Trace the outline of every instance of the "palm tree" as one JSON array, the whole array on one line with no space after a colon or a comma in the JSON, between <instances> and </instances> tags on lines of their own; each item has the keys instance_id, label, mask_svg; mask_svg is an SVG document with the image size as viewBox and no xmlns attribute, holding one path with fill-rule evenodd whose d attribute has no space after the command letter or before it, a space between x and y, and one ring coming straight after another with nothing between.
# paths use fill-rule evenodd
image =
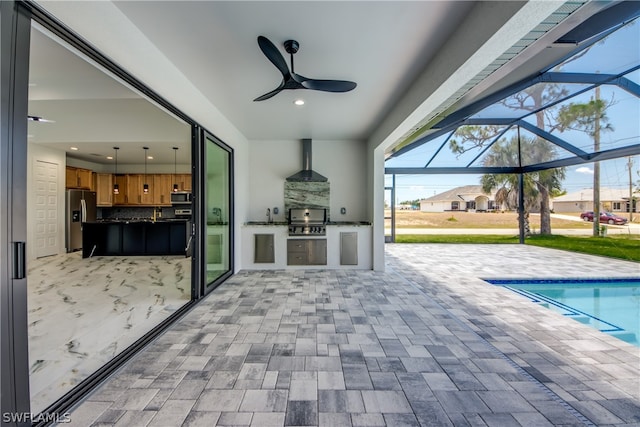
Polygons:
<instances>
[{"instance_id":1,"label":"palm tree","mask_svg":"<svg viewBox=\"0 0 640 427\"><path fill-rule=\"evenodd\" d=\"M536 206L540 206L541 218L540 234L551 234L549 201L550 193L561 189L561 183L565 176L564 168L560 168L524 174L524 205L522 210L525 236L531 234L529 218L529 214ZM495 143L483 161L484 166L501 166L518 164L518 153L522 152L522 164L540 163L549 160L553 157L553 146L548 142L538 138L514 137L508 140L503 139ZM496 203L514 210L518 205L519 193L519 174L486 174L481 177L481 183L484 191L488 193L497 188L495 199ZM548 218L545 222L545 210Z\"/></svg>"}]
</instances>

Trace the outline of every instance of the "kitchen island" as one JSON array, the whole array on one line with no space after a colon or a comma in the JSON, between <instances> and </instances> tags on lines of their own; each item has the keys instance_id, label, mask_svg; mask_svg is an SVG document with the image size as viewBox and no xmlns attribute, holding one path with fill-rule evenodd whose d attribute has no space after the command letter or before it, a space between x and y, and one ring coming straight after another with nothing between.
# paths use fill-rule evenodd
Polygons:
<instances>
[{"instance_id":1,"label":"kitchen island","mask_svg":"<svg viewBox=\"0 0 640 427\"><path fill-rule=\"evenodd\" d=\"M113 256L169 255L186 255L187 236L189 232L189 221L181 219L166 219L162 220L117 220L82 223L83 258L106 255Z\"/></svg>"}]
</instances>

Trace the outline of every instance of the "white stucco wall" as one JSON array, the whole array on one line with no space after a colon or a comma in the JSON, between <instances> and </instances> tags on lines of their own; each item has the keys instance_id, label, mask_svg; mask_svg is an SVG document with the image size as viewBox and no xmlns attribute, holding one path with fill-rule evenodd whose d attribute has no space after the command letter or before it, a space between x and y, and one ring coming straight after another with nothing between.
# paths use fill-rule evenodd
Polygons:
<instances>
[{"instance_id":1,"label":"white stucco wall","mask_svg":"<svg viewBox=\"0 0 640 427\"><path fill-rule=\"evenodd\" d=\"M369 221L367 210L368 194L366 190L367 174L365 144L359 141L333 141L313 140L312 145L312 169L328 178L330 185L330 201L331 221ZM284 209L284 184L286 178L302 169L302 143L298 140L286 140L284 141L251 141L248 174L249 186L247 214L243 221L266 220L266 209L277 207L280 212L272 218L276 221L286 221ZM342 207L346 207L346 215L339 214Z\"/></svg>"},{"instance_id":2,"label":"white stucco wall","mask_svg":"<svg viewBox=\"0 0 640 427\"><path fill-rule=\"evenodd\" d=\"M443 212L447 210L451 210L451 202L420 202L420 211L425 212Z\"/></svg>"}]
</instances>

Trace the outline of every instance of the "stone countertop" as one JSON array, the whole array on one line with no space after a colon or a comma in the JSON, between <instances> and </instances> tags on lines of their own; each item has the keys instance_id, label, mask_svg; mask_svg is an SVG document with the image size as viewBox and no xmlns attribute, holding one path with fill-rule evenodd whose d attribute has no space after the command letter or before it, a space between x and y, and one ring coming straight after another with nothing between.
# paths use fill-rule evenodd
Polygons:
<instances>
[{"instance_id":1,"label":"stone countertop","mask_svg":"<svg viewBox=\"0 0 640 427\"><path fill-rule=\"evenodd\" d=\"M287 222L281 221L268 222L266 221L248 221L243 224L243 225L248 226L287 226L288 224Z\"/></svg>"},{"instance_id":2,"label":"stone countertop","mask_svg":"<svg viewBox=\"0 0 640 427\"><path fill-rule=\"evenodd\" d=\"M371 222L365 221L330 221L325 225L330 226L372 226Z\"/></svg>"},{"instance_id":3,"label":"stone countertop","mask_svg":"<svg viewBox=\"0 0 640 427\"><path fill-rule=\"evenodd\" d=\"M157 218L154 220L151 218L113 218L111 219L100 219L93 221L87 222L94 224L119 224L142 223L172 223L181 222L186 223L189 219L173 218Z\"/></svg>"},{"instance_id":4,"label":"stone countertop","mask_svg":"<svg viewBox=\"0 0 640 427\"><path fill-rule=\"evenodd\" d=\"M330 221L325 225L330 226L371 226L371 223L367 221ZM248 221L244 223L244 226L288 226L288 223L283 221L276 221L272 222L262 221Z\"/></svg>"}]
</instances>

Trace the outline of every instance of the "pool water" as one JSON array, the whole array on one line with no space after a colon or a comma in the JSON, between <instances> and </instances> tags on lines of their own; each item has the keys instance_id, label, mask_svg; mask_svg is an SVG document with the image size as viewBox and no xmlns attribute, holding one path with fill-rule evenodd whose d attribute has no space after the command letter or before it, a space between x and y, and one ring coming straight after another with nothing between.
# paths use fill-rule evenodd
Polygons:
<instances>
[{"instance_id":1,"label":"pool water","mask_svg":"<svg viewBox=\"0 0 640 427\"><path fill-rule=\"evenodd\" d=\"M504 280L484 279L489 283L502 286L528 298L532 301L554 310L564 315L636 346L640 346L640 279L604 279L572 280L568 279L546 280Z\"/></svg>"}]
</instances>

